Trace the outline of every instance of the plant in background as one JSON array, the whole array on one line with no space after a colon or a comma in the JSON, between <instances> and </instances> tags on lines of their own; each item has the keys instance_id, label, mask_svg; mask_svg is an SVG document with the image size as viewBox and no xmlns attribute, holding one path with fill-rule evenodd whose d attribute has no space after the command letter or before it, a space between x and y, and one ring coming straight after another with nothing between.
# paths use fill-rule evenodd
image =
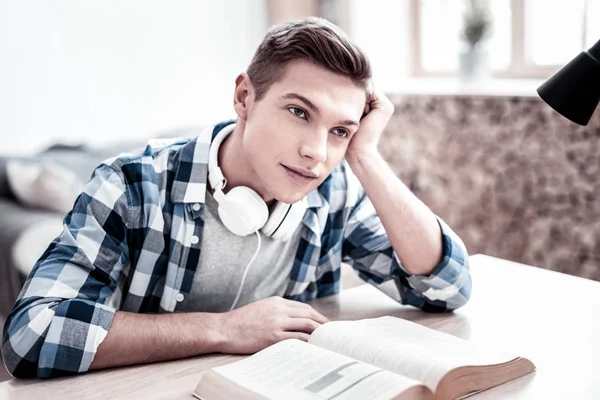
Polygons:
<instances>
[{"instance_id":1,"label":"plant in background","mask_svg":"<svg viewBox=\"0 0 600 400\"><path fill-rule=\"evenodd\" d=\"M486 38L490 31L491 27L491 20L487 0L468 0L466 10L463 16L463 27L461 33L461 35L470 48L474 48Z\"/></svg>"},{"instance_id":2,"label":"plant in background","mask_svg":"<svg viewBox=\"0 0 600 400\"><path fill-rule=\"evenodd\" d=\"M466 10L463 15L463 24L461 34L464 44L459 55L460 68L459 72L462 79L466 81L473 81L488 76L488 55L487 50L483 43L489 34L491 29L492 21L488 6L488 0L467 0Z\"/></svg>"}]
</instances>

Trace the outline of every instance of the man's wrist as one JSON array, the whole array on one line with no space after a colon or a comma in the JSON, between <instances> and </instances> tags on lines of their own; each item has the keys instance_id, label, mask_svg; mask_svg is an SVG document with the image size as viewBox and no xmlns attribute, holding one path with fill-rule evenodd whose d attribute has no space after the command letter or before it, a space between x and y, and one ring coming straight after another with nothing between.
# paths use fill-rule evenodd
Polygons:
<instances>
[{"instance_id":1,"label":"man's wrist","mask_svg":"<svg viewBox=\"0 0 600 400\"><path fill-rule=\"evenodd\" d=\"M227 324L226 321L228 314L226 313L202 313L202 324L199 324L198 329L202 329L205 333L204 337L207 342L200 344L202 348L209 351L204 352L219 353L224 352L229 341Z\"/></svg>"},{"instance_id":2,"label":"man's wrist","mask_svg":"<svg viewBox=\"0 0 600 400\"><path fill-rule=\"evenodd\" d=\"M365 164L374 160L382 157L377 148L373 149L368 149L359 151L349 152L346 153L345 158L348 163L353 170L364 167Z\"/></svg>"}]
</instances>

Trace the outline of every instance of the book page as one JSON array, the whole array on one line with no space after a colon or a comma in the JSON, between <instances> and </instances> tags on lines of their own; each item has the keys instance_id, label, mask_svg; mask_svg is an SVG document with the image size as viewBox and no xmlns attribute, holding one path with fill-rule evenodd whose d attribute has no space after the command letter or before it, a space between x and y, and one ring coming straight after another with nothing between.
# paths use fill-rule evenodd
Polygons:
<instances>
[{"instance_id":1,"label":"book page","mask_svg":"<svg viewBox=\"0 0 600 400\"><path fill-rule=\"evenodd\" d=\"M310 343L379 367L389 370L424 383L434 392L438 383L445 374L456 367L498 364L510 361L518 357L484 348L474 343L402 319L388 316L379 318L354 321L338 321L325 323L315 330L309 339Z\"/></svg>"},{"instance_id":2,"label":"book page","mask_svg":"<svg viewBox=\"0 0 600 400\"><path fill-rule=\"evenodd\" d=\"M233 382L269 399L332 399L339 400L362 399L389 399L409 388L422 385L420 383L368 364L363 363L295 339L289 339L276 344L242 361L215 368L214 371Z\"/></svg>"}]
</instances>

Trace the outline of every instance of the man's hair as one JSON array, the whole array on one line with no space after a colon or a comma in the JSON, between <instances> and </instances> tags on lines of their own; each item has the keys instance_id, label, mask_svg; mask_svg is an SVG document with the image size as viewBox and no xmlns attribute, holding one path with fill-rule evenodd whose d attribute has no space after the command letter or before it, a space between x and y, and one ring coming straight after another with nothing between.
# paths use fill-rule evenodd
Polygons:
<instances>
[{"instance_id":1,"label":"man's hair","mask_svg":"<svg viewBox=\"0 0 600 400\"><path fill-rule=\"evenodd\" d=\"M310 17L283 23L270 29L256 51L247 71L250 80L255 89L255 101L262 99L271 85L281 79L287 64L293 61L300 60L309 61L332 72L348 77L359 87L367 89L372 75L369 61L365 54L361 51L339 27L322 18Z\"/></svg>"}]
</instances>

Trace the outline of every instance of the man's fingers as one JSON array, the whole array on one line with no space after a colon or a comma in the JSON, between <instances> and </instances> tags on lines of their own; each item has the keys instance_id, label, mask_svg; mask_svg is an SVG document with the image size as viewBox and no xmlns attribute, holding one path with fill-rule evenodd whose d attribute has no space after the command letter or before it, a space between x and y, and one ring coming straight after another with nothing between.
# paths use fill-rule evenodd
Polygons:
<instances>
[{"instance_id":1,"label":"man's fingers","mask_svg":"<svg viewBox=\"0 0 600 400\"><path fill-rule=\"evenodd\" d=\"M308 318L313 320L319 323L319 324L323 324L330 321L329 319L318 312L311 307L307 305L304 307L296 307L291 310L289 315L294 318Z\"/></svg>"},{"instance_id":2,"label":"man's fingers","mask_svg":"<svg viewBox=\"0 0 600 400\"><path fill-rule=\"evenodd\" d=\"M284 332L283 336L282 334L283 339L281 340L292 339L296 339L301 340L305 342L307 342L310 336L309 334L301 332Z\"/></svg>"},{"instance_id":3,"label":"man's fingers","mask_svg":"<svg viewBox=\"0 0 600 400\"><path fill-rule=\"evenodd\" d=\"M291 318L285 325L285 331L292 332L302 332L310 334L317 328L321 325L321 324L309 318Z\"/></svg>"},{"instance_id":4,"label":"man's fingers","mask_svg":"<svg viewBox=\"0 0 600 400\"><path fill-rule=\"evenodd\" d=\"M305 303L300 302L287 299L284 299L286 305L294 309L294 312L289 316L295 317L299 317L310 318L322 324L323 323L329 322L329 319L320 313L316 311L313 307Z\"/></svg>"},{"instance_id":5,"label":"man's fingers","mask_svg":"<svg viewBox=\"0 0 600 400\"><path fill-rule=\"evenodd\" d=\"M296 308L303 308L310 307L305 303L304 303L297 301L287 299L283 299L286 305Z\"/></svg>"},{"instance_id":6,"label":"man's fingers","mask_svg":"<svg viewBox=\"0 0 600 400\"><path fill-rule=\"evenodd\" d=\"M323 315L312 308L311 307L309 311L310 313L310 317L314 320L320 323L321 324L325 324L323 323L329 322L329 319Z\"/></svg>"}]
</instances>

